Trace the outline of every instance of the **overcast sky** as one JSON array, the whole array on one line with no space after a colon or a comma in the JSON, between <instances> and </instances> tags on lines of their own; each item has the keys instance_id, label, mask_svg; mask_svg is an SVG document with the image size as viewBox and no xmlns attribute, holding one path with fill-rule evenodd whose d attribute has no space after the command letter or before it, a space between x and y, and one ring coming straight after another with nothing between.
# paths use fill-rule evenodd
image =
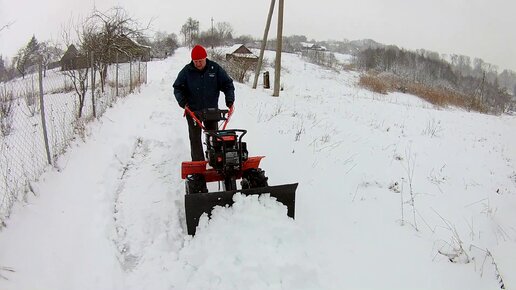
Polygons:
<instances>
[{"instance_id":1,"label":"overcast sky","mask_svg":"<svg viewBox=\"0 0 516 290\"><path fill-rule=\"evenodd\" d=\"M335 0L285 0L284 35L300 34L305 35L310 39L323 40L333 39L338 40L347 39L351 40L369 38L385 44L392 44L409 49L422 48L448 54L454 53L481 58L485 61L497 65L500 71L506 68L516 71L516 0L363 0L357 1ZM10 27L0 32L0 54L11 58L18 49L26 44L33 34L41 41L51 39L59 41L61 28L71 17L84 16L95 6L100 10L105 10L115 5L123 6L130 15L144 23L153 18L152 29L170 32L178 34L181 26L189 16L200 21L201 31L210 28L212 16L215 22L230 22L236 35L247 34L262 38L270 0L247 1L243 0L128 0L124 1L104 0L0 0L0 27L8 23L14 22ZM275 37L276 31L274 22L268 37Z\"/></svg>"}]
</instances>

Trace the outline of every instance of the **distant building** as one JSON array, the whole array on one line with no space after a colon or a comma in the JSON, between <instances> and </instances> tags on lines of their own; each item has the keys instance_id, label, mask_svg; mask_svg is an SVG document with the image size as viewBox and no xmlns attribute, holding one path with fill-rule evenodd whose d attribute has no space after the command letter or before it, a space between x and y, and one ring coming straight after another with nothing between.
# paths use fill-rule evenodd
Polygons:
<instances>
[{"instance_id":1,"label":"distant building","mask_svg":"<svg viewBox=\"0 0 516 290\"><path fill-rule=\"evenodd\" d=\"M258 56L257 56L250 51L245 45L241 44L236 44L224 50L225 52L226 60L232 60L250 62L257 62L258 60Z\"/></svg>"},{"instance_id":2,"label":"distant building","mask_svg":"<svg viewBox=\"0 0 516 290\"><path fill-rule=\"evenodd\" d=\"M327 48L323 46L318 45L314 43L301 42L301 45L304 50L308 50L323 51L327 51Z\"/></svg>"},{"instance_id":3,"label":"distant building","mask_svg":"<svg viewBox=\"0 0 516 290\"><path fill-rule=\"evenodd\" d=\"M89 63L86 56L80 55L75 45L71 44L60 60L61 69L64 71L70 70L81 69L89 67Z\"/></svg>"},{"instance_id":4,"label":"distant building","mask_svg":"<svg viewBox=\"0 0 516 290\"><path fill-rule=\"evenodd\" d=\"M150 61L151 55L151 47L137 43L137 42L124 35L120 35L116 40L116 45L118 52L118 63L128 62L132 60L138 60L146 62L146 61ZM117 62L114 59L113 62Z\"/></svg>"},{"instance_id":5,"label":"distant building","mask_svg":"<svg viewBox=\"0 0 516 290\"><path fill-rule=\"evenodd\" d=\"M236 44L232 46L224 48L220 51L221 56L225 56L227 64L226 64L226 69L232 78L238 82L244 82L249 71L253 70L256 66L258 62L258 56L254 55L245 45L241 44Z\"/></svg>"}]
</instances>

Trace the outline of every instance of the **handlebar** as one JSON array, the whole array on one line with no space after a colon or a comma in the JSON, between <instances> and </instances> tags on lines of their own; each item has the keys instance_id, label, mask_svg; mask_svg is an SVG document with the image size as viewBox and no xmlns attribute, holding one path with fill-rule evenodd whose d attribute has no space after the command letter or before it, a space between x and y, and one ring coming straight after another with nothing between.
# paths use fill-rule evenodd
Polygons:
<instances>
[{"instance_id":1,"label":"handlebar","mask_svg":"<svg viewBox=\"0 0 516 290\"><path fill-rule=\"evenodd\" d=\"M187 106L185 106L185 111L184 116L189 115L194 121L197 124L204 130L206 130L202 122L205 121L220 121L225 120L223 125L222 130L225 130L228 123L234 111L234 106L232 106L227 110L223 110L215 108L210 108L199 111L193 111Z\"/></svg>"}]
</instances>

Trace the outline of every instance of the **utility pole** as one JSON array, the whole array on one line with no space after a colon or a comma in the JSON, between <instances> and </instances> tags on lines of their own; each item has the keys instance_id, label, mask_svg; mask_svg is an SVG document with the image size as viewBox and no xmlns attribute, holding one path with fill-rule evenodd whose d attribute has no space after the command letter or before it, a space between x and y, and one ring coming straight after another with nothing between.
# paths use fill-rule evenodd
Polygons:
<instances>
[{"instance_id":1,"label":"utility pole","mask_svg":"<svg viewBox=\"0 0 516 290\"><path fill-rule=\"evenodd\" d=\"M265 29L262 41L260 53L258 63L255 72L255 76L253 84L253 89L256 89L259 76L262 64L263 64L263 57L265 48L267 43L268 33L269 30L272 17L275 4L275 0L271 0L271 2L267 20Z\"/></svg>"},{"instance_id":2,"label":"utility pole","mask_svg":"<svg viewBox=\"0 0 516 290\"><path fill-rule=\"evenodd\" d=\"M282 45L283 16L284 6L284 0L279 0L278 18L277 37L276 53L275 72L274 89L273 96L277 97L279 96L280 86L281 61Z\"/></svg>"},{"instance_id":3,"label":"utility pole","mask_svg":"<svg viewBox=\"0 0 516 290\"><path fill-rule=\"evenodd\" d=\"M213 22L214 20L212 16L211 18L211 48L213 51L214 35L214 31Z\"/></svg>"}]
</instances>

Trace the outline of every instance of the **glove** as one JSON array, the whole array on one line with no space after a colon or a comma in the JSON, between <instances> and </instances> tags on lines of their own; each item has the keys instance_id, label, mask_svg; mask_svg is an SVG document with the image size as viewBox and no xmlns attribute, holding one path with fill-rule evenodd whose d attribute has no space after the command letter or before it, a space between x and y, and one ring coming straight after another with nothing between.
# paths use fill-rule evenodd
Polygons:
<instances>
[{"instance_id":1,"label":"glove","mask_svg":"<svg viewBox=\"0 0 516 290\"><path fill-rule=\"evenodd\" d=\"M185 102L183 103L179 103L179 106L184 109L187 105L187 103Z\"/></svg>"},{"instance_id":2,"label":"glove","mask_svg":"<svg viewBox=\"0 0 516 290\"><path fill-rule=\"evenodd\" d=\"M229 101L227 101L226 104L227 107L230 108L233 106L233 102Z\"/></svg>"}]
</instances>

